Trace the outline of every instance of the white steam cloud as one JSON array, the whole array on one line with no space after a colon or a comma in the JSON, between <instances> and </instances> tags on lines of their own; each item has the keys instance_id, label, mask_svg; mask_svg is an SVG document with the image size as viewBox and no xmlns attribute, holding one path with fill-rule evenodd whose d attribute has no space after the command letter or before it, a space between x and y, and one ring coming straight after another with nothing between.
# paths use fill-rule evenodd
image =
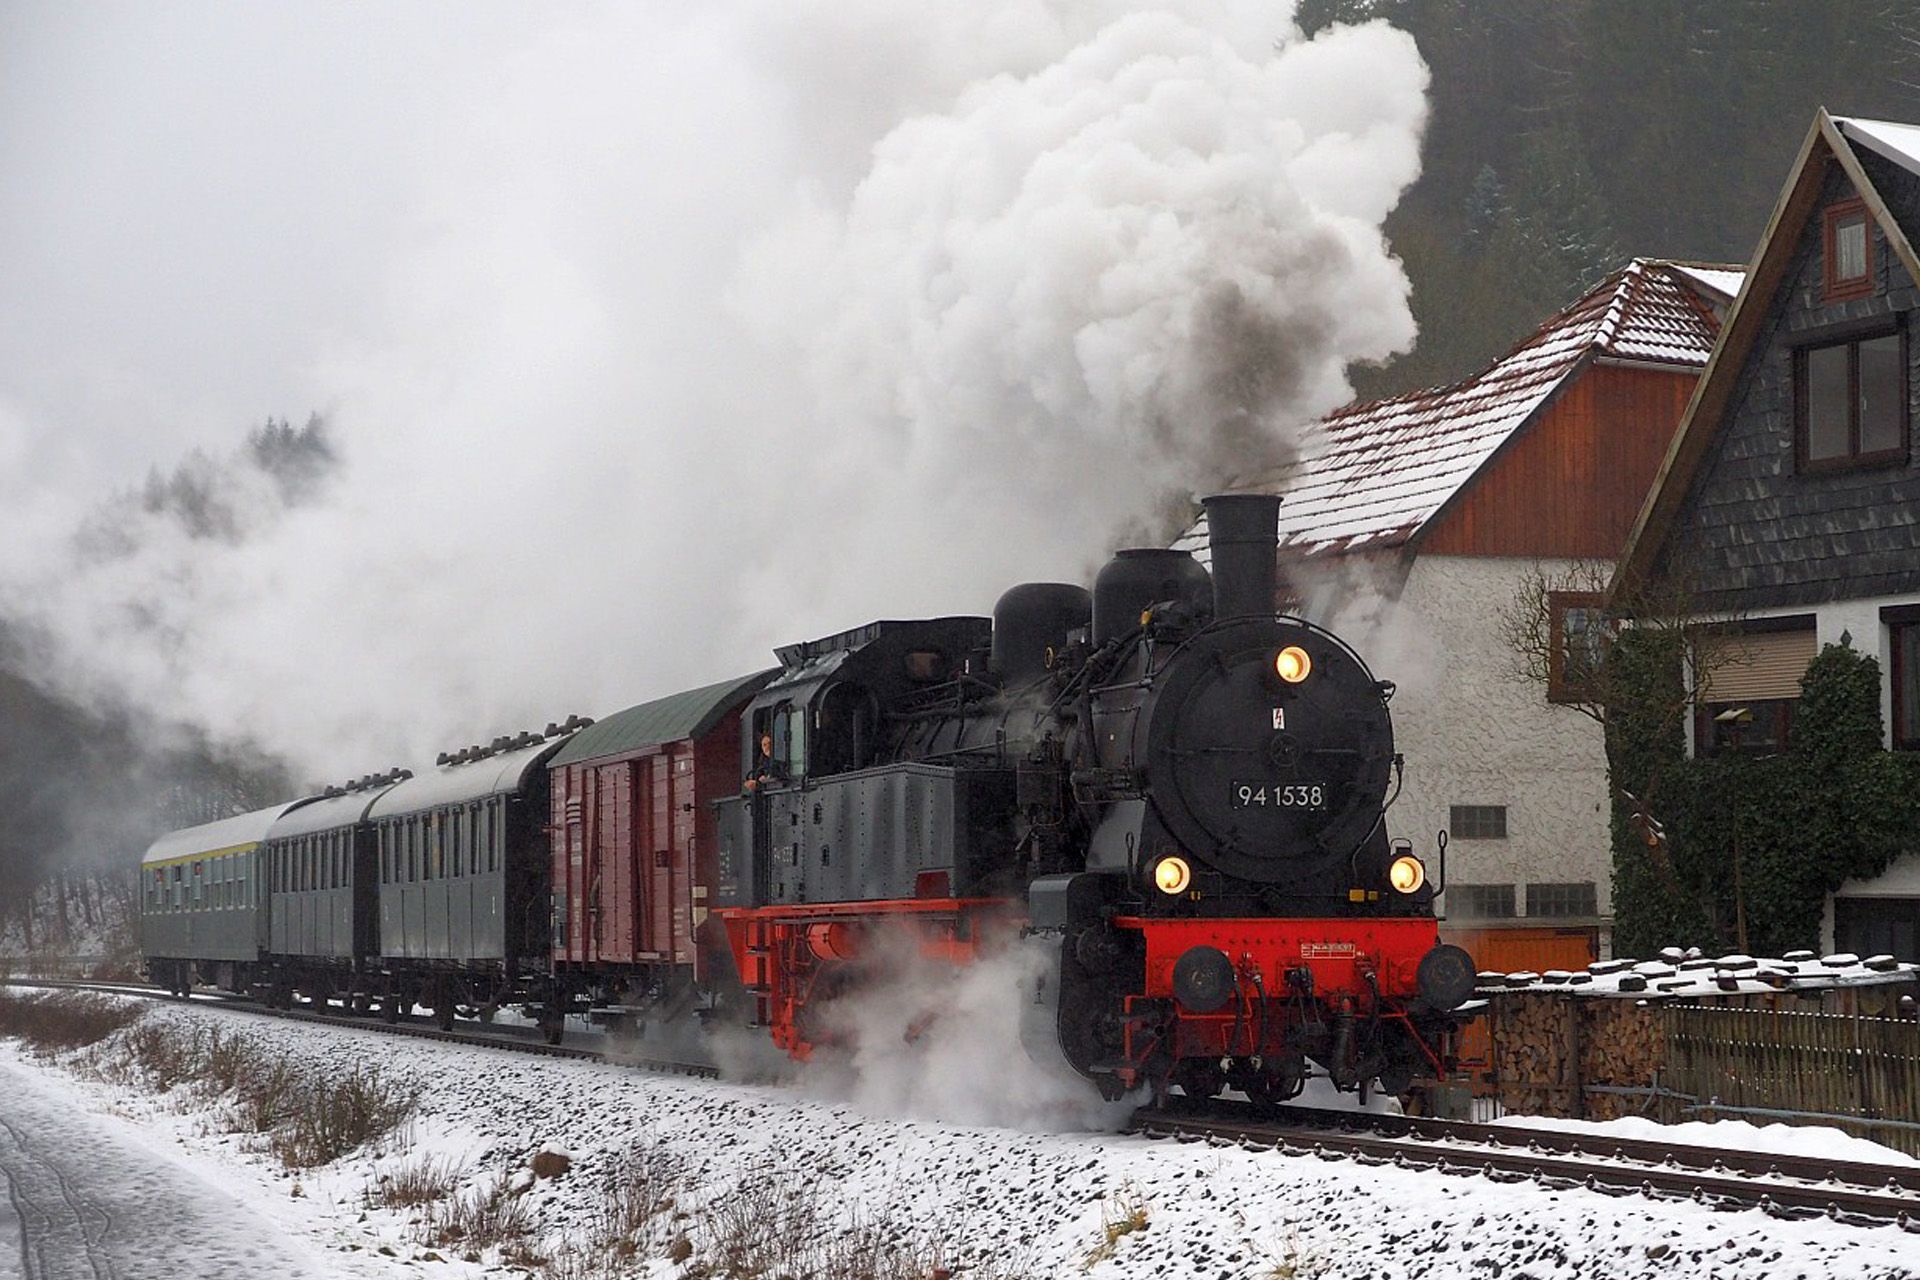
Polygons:
<instances>
[{"instance_id":1,"label":"white steam cloud","mask_svg":"<svg viewBox=\"0 0 1920 1280\"><path fill-rule=\"evenodd\" d=\"M913 939L903 933L883 935L864 964L882 976L827 1006L822 1015L835 1047L819 1051L818 1068L801 1074L801 1082L874 1113L908 1116L955 1124L1010 1127L1033 1130L1119 1129L1138 1104L1138 1099L1103 1102L1094 1087L1060 1060L1036 1061L1022 1042L1021 1022L1046 962L1045 949L1059 941L1028 940L963 968L921 955ZM1052 1044L1050 1019L1043 1016L1039 1045Z\"/></svg>"},{"instance_id":2,"label":"white steam cloud","mask_svg":"<svg viewBox=\"0 0 1920 1280\"><path fill-rule=\"evenodd\" d=\"M438 9L18 9L1 24L0 121L0 276L21 282L0 307L0 610L44 639L42 674L68 688L281 747L314 771L365 771L579 710L597 712L762 665L772 645L887 615L983 610L1015 580L1079 576L1157 508L1285 453L1294 428L1349 398L1346 368L1411 344L1406 281L1379 227L1417 171L1426 75L1410 38L1379 23L1300 38L1284 6L1228 0L988 0L941 6L818 0L678 10L500 8L464 24ZM231 499L235 536L197 535L166 509L131 514L110 557L72 540L103 493L201 444L217 452L270 414L299 420L322 412L341 468L309 501L288 505L251 480Z\"/></svg>"}]
</instances>

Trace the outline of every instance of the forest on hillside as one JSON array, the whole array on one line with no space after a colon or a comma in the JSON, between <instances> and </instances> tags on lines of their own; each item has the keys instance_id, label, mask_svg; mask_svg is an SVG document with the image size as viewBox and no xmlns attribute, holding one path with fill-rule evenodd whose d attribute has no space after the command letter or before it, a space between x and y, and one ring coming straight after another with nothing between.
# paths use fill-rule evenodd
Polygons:
<instances>
[{"instance_id":1,"label":"forest on hillside","mask_svg":"<svg viewBox=\"0 0 1920 1280\"><path fill-rule=\"evenodd\" d=\"M1909 0L1332 0L1302 0L1297 19L1310 34L1332 23L1383 19L1413 34L1433 74L1423 174L1386 227L1411 277L1420 335L1416 350L1384 367L1356 371L1360 394L1370 397L1459 379L1476 371L1589 285L1633 255L1745 263L1816 111L1920 122L1920 23ZM154 831L245 810L290 795L294 780L248 744L210 741L185 726L156 725L132 709L76 704L25 676L52 668L31 627L0 616L0 918L0 939L56 949L131 900L130 867ZM222 516L217 467L192 457L135 493L103 496L98 518L82 533L98 555L111 555L131 513L171 520L193 538L233 536ZM238 463L270 473L293 503L334 463L319 422L298 431L270 421L252 436Z\"/></svg>"},{"instance_id":2,"label":"forest on hillside","mask_svg":"<svg viewBox=\"0 0 1920 1280\"><path fill-rule=\"evenodd\" d=\"M1420 178L1386 226L1412 280L1419 335L1417 350L1383 368L1359 371L1356 383L1365 398L1458 380L1478 370L1604 275L1636 256L1744 264L1749 260L1815 112L1920 122L1920 11L1908 0L1666 0L1631 3L1609 0L1302 0L1297 19L1310 34L1331 23L1381 18L1413 34L1431 71L1431 116Z\"/></svg>"}]
</instances>

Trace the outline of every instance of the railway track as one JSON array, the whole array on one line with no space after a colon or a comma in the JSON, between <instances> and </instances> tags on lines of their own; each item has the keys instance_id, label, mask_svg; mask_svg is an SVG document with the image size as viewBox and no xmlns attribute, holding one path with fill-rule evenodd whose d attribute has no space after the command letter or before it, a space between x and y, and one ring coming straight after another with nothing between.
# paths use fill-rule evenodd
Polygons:
<instances>
[{"instance_id":1,"label":"railway track","mask_svg":"<svg viewBox=\"0 0 1920 1280\"><path fill-rule=\"evenodd\" d=\"M443 1042L551 1057L602 1061L660 1073L702 1078L718 1078L720 1069L710 1064L646 1057L617 1042L609 1049L547 1044L538 1029L528 1028L521 1032L507 1026L495 1026L485 1031L446 1030L413 1015L391 1024L374 1017L308 1008L274 1009L243 996L206 992L220 1006L253 1015L339 1027L349 1027ZM146 984L97 982L57 979L10 978L0 981L0 985L77 990L108 994L122 994L179 1004L169 992Z\"/></svg>"},{"instance_id":2,"label":"railway track","mask_svg":"<svg viewBox=\"0 0 1920 1280\"><path fill-rule=\"evenodd\" d=\"M1144 1109L1134 1115L1130 1130L1151 1138L1231 1144L1303 1156L1339 1157L1459 1175L1481 1175L1506 1184L1530 1181L1552 1189L1584 1189L1610 1195L1690 1200L1726 1209L1756 1208L1785 1219L1827 1217L1858 1226L1893 1226L1920 1235L1920 1169L1526 1128L1289 1107L1265 1109L1217 1099L1201 1107L1177 1098L1161 1109Z\"/></svg>"},{"instance_id":3,"label":"railway track","mask_svg":"<svg viewBox=\"0 0 1920 1280\"><path fill-rule=\"evenodd\" d=\"M1549 1189L1584 1189L1608 1195L1690 1200L1723 1209L1757 1209L1787 1220L1826 1217L1857 1226L1893 1226L1920 1236L1920 1169L1561 1131L1296 1107L1262 1108L1225 1099L1199 1105L1176 1096L1163 1108L1143 1108L1132 1117L1129 1131L1154 1139L1224 1144L1368 1164L1430 1169L1449 1176L1483 1176L1501 1183L1533 1182ZM604 1062L690 1077L718 1078L713 1065L572 1045L548 1045L536 1030L447 1031L418 1018L391 1024L366 1017L307 1009L279 1010L237 997L221 999L222 1006L262 1016L357 1028L497 1050ZM11 985L100 992L171 1001L169 993L143 984L8 978Z\"/></svg>"}]
</instances>

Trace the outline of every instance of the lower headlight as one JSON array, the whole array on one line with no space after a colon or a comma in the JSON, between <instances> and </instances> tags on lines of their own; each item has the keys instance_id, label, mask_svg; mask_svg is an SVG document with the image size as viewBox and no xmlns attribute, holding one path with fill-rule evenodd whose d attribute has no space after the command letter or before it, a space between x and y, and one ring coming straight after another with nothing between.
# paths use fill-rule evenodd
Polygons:
<instances>
[{"instance_id":1,"label":"lower headlight","mask_svg":"<svg viewBox=\"0 0 1920 1280\"><path fill-rule=\"evenodd\" d=\"M1410 894L1418 891L1425 883L1425 869L1419 859L1410 855L1404 855L1392 861L1388 873L1389 884L1397 893Z\"/></svg>"},{"instance_id":2,"label":"lower headlight","mask_svg":"<svg viewBox=\"0 0 1920 1280\"><path fill-rule=\"evenodd\" d=\"M1171 856L1162 859L1155 865L1153 875L1156 888L1169 895L1176 895L1186 891L1192 880L1190 865L1181 857Z\"/></svg>"}]
</instances>

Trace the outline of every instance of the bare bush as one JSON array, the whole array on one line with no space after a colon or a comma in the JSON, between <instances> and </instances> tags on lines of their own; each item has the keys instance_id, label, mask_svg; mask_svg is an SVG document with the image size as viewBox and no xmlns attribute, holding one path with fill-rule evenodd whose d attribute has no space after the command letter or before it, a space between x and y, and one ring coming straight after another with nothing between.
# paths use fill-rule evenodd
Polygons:
<instances>
[{"instance_id":1,"label":"bare bush","mask_svg":"<svg viewBox=\"0 0 1920 1280\"><path fill-rule=\"evenodd\" d=\"M652 1251L671 1227L669 1216L689 1189L689 1177L685 1159L678 1153L648 1135L634 1141L613 1166L595 1219L596 1242L618 1257L631 1257Z\"/></svg>"},{"instance_id":2,"label":"bare bush","mask_svg":"<svg viewBox=\"0 0 1920 1280\"><path fill-rule=\"evenodd\" d=\"M95 994L58 991L19 995L0 989L0 1036L17 1037L38 1054L52 1054L97 1044L141 1019L142 1010L124 1000Z\"/></svg>"},{"instance_id":3,"label":"bare bush","mask_svg":"<svg viewBox=\"0 0 1920 1280\"><path fill-rule=\"evenodd\" d=\"M503 1262L510 1251L520 1261L531 1255L527 1244L533 1222L524 1200L513 1191L507 1175L501 1174L475 1187L470 1193L450 1196L435 1207L422 1227L426 1244L444 1247L458 1245L473 1251L495 1248L501 1249Z\"/></svg>"},{"instance_id":4,"label":"bare bush","mask_svg":"<svg viewBox=\"0 0 1920 1280\"><path fill-rule=\"evenodd\" d=\"M327 1164L395 1131L414 1111L418 1095L372 1068L353 1070L341 1079L330 1080L313 1071L300 1072L295 1083L299 1103L273 1129L271 1148L287 1167L304 1168Z\"/></svg>"},{"instance_id":5,"label":"bare bush","mask_svg":"<svg viewBox=\"0 0 1920 1280\"><path fill-rule=\"evenodd\" d=\"M392 1209L415 1208L445 1200L458 1184L459 1170L451 1159L424 1156L379 1173L368 1189L369 1203Z\"/></svg>"},{"instance_id":6,"label":"bare bush","mask_svg":"<svg viewBox=\"0 0 1920 1280\"><path fill-rule=\"evenodd\" d=\"M668 1256L688 1263L686 1274L718 1280L944 1280L964 1276L971 1280L1014 1280L1019 1273L1014 1264L969 1258L950 1250L942 1234L926 1232L919 1224L885 1216L845 1215L821 1195L818 1187L787 1170L769 1167L754 1171L736 1187L713 1198L699 1222L702 1250L683 1237L676 1239Z\"/></svg>"}]
</instances>

